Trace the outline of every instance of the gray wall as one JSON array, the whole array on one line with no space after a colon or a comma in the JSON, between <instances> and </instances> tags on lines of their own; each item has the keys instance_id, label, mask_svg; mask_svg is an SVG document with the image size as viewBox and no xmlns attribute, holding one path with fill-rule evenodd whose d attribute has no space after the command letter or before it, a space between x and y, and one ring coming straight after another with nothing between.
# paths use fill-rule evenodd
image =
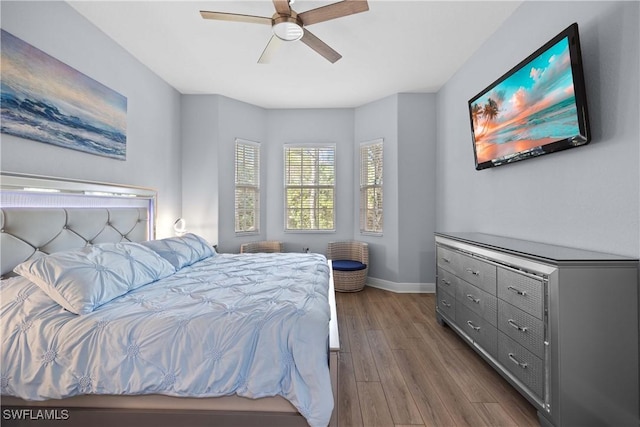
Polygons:
<instances>
[{"instance_id":1,"label":"gray wall","mask_svg":"<svg viewBox=\"0 0 640 427\"><path fill-rule=\"evenodd\" d=\"M638 257L640 250L639 219L640 215L639 130L639 28L640 2L588 2L525 2L437 94L437 186L436 209L437 229L444 231L476 231ZM589 145L489 170L475 171L466 103L470 98L573 22L579 25L593 140Z\"/></svg>"},{"instance_id":2,"label":"gray wall","mask_svg":"<svg viewBox=\"0 0 640 427\"><path fill-rule=\"evenodd\" d=\"M266 138L266 111L262 108L224 97L220 97L219 141L218 146L218 162L220 206L219 211L219 240L221 250L237 251L241 243L269 238L267 222L269 201L273 197L264 191L272 177L271 163L266 161L266 156L268 149L268 142ZM235 142L236 138L258 142L261 144L261 200L260 235L236 237L235 232L235 210L234 206L235 196Z\"/></svg>"},{"instance_id":3,"label":"gray wall","mask_svg":"<svg viewBox=\"0 0 640 427\"><path fill-rule=\"evenodd\" d=\"M0 169L3 171L151 187L158 191L159 212L157 227L158 236L162 237L173 234L172 223L180 216L181 194L180 94L172 88L64 2L15 2L1 1L1 28L127 97L127 148L126 161L120 161L2 134Z\"/></svg>"},{"instance_id":4,"label":"gray wall","mask_svg":"<svg viewBox=\"0 0 640 427\"><path fill-rule=\"evenodd\" d=\"M367 241L371 246L370 276L395 284L412 283L431 283L435 274L433 264L433 233L435 226L435 94L398 94L355 109L280 109L268 110L217 95L186 95L182 97L183 185L183 212L191 230L218 244L220 252L237 252L242 242L267 239L285 241L285 250L296 252L308 247L313 252L325 253L328 241L353 239ZM287 143L331 143L336 145L336 232L284 232L284 161L283 145ZM234 142L236 138L261 142L261 234L236 236L234 230ZM361 235L359 231L359 143L384 138L385 196L385 226L383 236Z\"/></svg>"},{"instance_id":5,"label":"gray wall","mask_svg":"<svg viewBox=\"0 0 640 427\"><path fill-rule=\"evenodd\" d=\"M218 243L219 214L218 210L219 190L218 156L219 100L219 95L183 95L181 99L182 149L182 205L183 218L187 221L187 230L203 237L213 244Z\"/></svg>"},{"instance_id":6,"label":"gray wall","mask_svg":"<svg viewBox=\"0 0 640 427\"><path fill-rule=\"evenodd\" d=\"M370 265L369 276L391 282L384 285L399 291L408 290L406 284L424 284L433 283L435 279L433 236L435 229L435 210L434 206L436 185L435 162L436 136L436 96L432 94L396 94L355 109L355 153L359 143L380 138L384 139L384 223L382 235L368 235L359 233L358 176L354 175L354 193L355 201L353 235L356 240L366 241L370 248ZM357 154L354 160L354 171L359 169ZM415 291L421 288L410 288Z\"/></svg>"},{"instance_id":7,"label":"gray wall","mask_svg":"<svg viewBox=\"0 0 640 427\"><path fill-rule=\"evenodd\" d=\"M263 165L269 169L266 190L268 201L266 208L267 220L267 239L285 241L285 251L301 252L303 247L308 247L312 252L325 253L328 242L336 240L347 240L352 238L352 231L354 226L352 213L358 200L351 190L353 186L354 172L352 167L354 154L353 145L354 132L353 123L353 109L276 109L267 111L267 144L263 152L264 158ZM336 175L335 216L336 231L332 233L322 232L284 232L284 158L283 145L288 143L328 143L336 145Z\"/></svg>"},{"instance_id":8,"label":"gray wall","mask_svg":"<svg viewBox=\"0 0 640 427\"><path fill-rule=\"evenodd\" d=\"M328 241L352 238L354 199L351 189L353 185L353 109L269 110L218 95L182 95L182 137L184 149L183 166L183 211L189 230L200 234L216 245L221 252L238 252L241 243L267 239L285 241L285 250L301 252L304 246L315 252L325 253ZM283 147L284 143L336 143L337 155L336 233L310 233L284 232L284 204ZM234 229L234 143L236 138L259 142L261 146L261 228L259 234L236 236Z\"/></svg>"},{"instance_id":9,"label":"gray wall","mask_svg":"<svg viewBox=\"0 0 640 427\"><path fill-rule=\"evenodd\" d=\"M261 143L262 166L261 175L261 188L265 188L268 166L264 161L265 141L265 109L218 95L182 95L183 190L182 207L189 231L199 234L218 247L222 252L237 252L241 243L245 241L262 240L266 238L266 214L262 212L260 233L249 236L236 237L234 218L235 187L234 150L236 137ZM263 189L261 203L263 209L267 203Z\"/></svg>"},{"instance_id":10,"label":"gray wall","mask_svg":"<svg viewBox=\"0 0 640 427\"><path fill-rule=\"evenodd\" d=\"M355 144L380 138L384 138L383 149L383 203L384 215L383 232L382 236L360 235L359 230L359 210L354 208L354 224L353 239L365 241L369 244L370 258L369 276L393 282L399 282L399 231L398 153L398 95L393 95L365 105L355 109ZM356 178L354 189L354 195L359 194L359 182ZM359 170L358 159L355 159L354 170Z\"/></svg>"},{"instance_id":11,"label":"gray wall","mask_svg":"<svg viewBox=\"0 0 640 427\"><path fill-rule=\"evenodd\" d=\"M435 160L436 140L436 96L432 94L400 94L398 106L398 214L399 220L398 229L400 258L398 283L435 283L435 253L433 235L436 225L435 211L436 187L436 164Z\"/></svg>"}]
</instances>

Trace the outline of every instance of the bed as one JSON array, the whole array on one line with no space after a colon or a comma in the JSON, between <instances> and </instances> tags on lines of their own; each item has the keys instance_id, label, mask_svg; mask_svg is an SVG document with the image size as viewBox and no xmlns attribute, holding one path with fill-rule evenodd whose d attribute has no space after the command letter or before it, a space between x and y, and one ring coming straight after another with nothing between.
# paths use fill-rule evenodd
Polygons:
<instances>
[{"instance_id":1,"label":"bed","mask_svg":"<svg viewBox=\"0 0 640 427\"><path fill-rule=\"evenodd\" d=\"M3 422L15 421L16 416L42 424L38 416L58 417L79 425L135 422L140 425L303 425L320 426L336 424L338 342L333 281L327 260L320 254L217 254L203 238L192 234L157 240L148 238L154 234L155 196L152 191L136 206L118 206L108 201L126 193L129 204L136 189L125 188L125 193L91 191L91 207L69 206L42 206L42 197L27 197L19 190L30 177L4 178L1 215L2 275L10 274L16 264L21 275L4 279L0 285L0 322L2 326L1 373ZM71 183L41 178L37 188L101 186L96 183ZM93 283L80 292L77 283ZM6 409L20 411L7 419ZM45 197L67 199L68 193ZM17 198L20 206L8 207ZM14 188L7 192L7 180Z\"/></svg>"}]
</instances>

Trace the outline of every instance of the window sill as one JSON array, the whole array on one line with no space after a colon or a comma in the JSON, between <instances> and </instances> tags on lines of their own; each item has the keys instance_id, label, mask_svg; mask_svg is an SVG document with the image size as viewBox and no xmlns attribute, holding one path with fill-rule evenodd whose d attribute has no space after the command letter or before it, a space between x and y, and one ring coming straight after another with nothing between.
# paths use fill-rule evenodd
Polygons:
<instances>
[{"instance_id":1,"label":"window sill","mask_svg":"<svg viewBox=\"0 0 640 427\"><path fill-rule=\"evenodd\" d=\"M259 231L247 231L245 232L235 232L236 237L261 235Z\"/></svg>"},{"instance_id":2,"label":"window sill","mask_svg":"<svg viewBox=\"0 0 640 427\"><path fill-rule=\"evenodd\" d=\"M336 233L336 229L330 230L299 230L285 229L284 231L285 233L306 234L331 234Z\"/></svg>"},{"instance_id":3,"label":"window sill","mask_svg":"<svg viewBox=\"0 0 640 427\"><path fill-rule=\"evenodd\" d=\"M384 233L380 232L372 232L360 231L360 234L363 236L378 237L382 237Z\"/></svg>"}]
</instances>

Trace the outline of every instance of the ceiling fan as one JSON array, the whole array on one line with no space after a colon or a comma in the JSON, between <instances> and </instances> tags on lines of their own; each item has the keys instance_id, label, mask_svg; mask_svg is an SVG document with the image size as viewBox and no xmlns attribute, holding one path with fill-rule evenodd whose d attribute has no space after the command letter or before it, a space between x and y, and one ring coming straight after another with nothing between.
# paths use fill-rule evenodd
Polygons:
<instances>
[{"instance_id":1,"label":"ceiling fan","mask_svg":"<svg viewBox=\"0 0 640 427\"><path fill-rule=\"evenodd\" d=\"M272 26L273 35L267 45L257 63L268 63L282 43L300 40L332 63L338 61L342 56L329 46L306 29L306 26L369 10L367 0L346 0L313 9L299 14L291 9L292 0L273 0L276 11L272 17L267 17L220 12L200 11L201 16L205 19L267 24Z\"/></svg>"}]
</instances>

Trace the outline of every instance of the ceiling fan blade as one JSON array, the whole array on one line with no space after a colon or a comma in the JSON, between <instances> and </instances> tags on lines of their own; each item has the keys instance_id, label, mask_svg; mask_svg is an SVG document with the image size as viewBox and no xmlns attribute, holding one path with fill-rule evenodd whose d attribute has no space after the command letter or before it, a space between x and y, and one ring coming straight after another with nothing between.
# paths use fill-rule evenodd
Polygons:
<instances>
[{"instance_id":1,"label":"ceiling fan blade","mask_svg":"<svg viewBox=\"0 0 640 427\"><path fill-rule=\"evenodd\" d=\"M339 60L342 56L310 32L303 28L304 34L301 41L321 55L325 58L332 63L334 63Z\"/></svg>"},{"instance_id":2,"label":"ceiling fan blade","mask_svg":"<svg viewBox=\"0 0 640 427\"><path fill-rule=\"evenodd\" d=\"M288 0L273 0L274 5L277 13L284 15L291 15L291 11L290 7L289 2Z\"/></svg>"},{"instance_id":3,"label":"ceiling fan blade","mask_svg":"<svg viewBox=\"0 0 640 427\"><path fill-rule=\"evenodd\" d=\"M222 12L200 11L202 18L207 19L227 21L242 22L254 23L272 25L272 19L268 17L228 13Z\"/></svg>"},{"instance_id":4,"label":"ceiling fan blade","mask_svg":"<svg viewBox=\"0 0 640 427\"><path fill-rule=\"evenodd\" d=\"M258 63L262 64L269 63L274 55L280 47L282 45L283 41L279 38L277 36L273 35L264 50L260 58L259 57Z\"/></svg>"},{"instance_id":5,"label":"ceiling fan blade","mask_svg":"<svg viewBox=\"0 0 640 427\"><path fill-rule=\"evenodd\" d=\"M344 0L339 2L300 13L298 16L302 21L304 25L309 25L353 14L364 12L370 10L366 0Z\"/></svg>"}]
</instances>

